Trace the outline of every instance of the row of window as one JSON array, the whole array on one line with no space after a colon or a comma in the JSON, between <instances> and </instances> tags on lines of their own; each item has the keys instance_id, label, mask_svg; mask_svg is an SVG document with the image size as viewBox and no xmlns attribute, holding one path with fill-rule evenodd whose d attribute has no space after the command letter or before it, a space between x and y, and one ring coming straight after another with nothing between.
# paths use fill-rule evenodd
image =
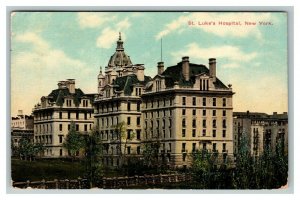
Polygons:
<instances>
[{"instance_id":1,"label":"row of window","mask_svg":"<svg viewBox=\"0 0 300 200\"><path fill-rule=\"evenodd\" d=\"M51 133L52 131L52 123L47 124L49 123L45 124L38 124L34 125L35 131L35 133L39 134L40 132L40 134L45 133Z\"/></svg>"},{"instance_id":2,"label":"row of window","mask_svg":"<svg viewBox=\"0 0 300 200\"><path fill-rule=\"evenodd\" d=\"M182 151L180 152L187 152L186 145L186 143L182 143ZM196 147L197 143L192 143L192 152L195 152L197 150ZM222 143L222 152L227 152L226 145L226 143ZM217 151L217 143L212 143L212 149L213 151ZM207 150L207 143L202 143L202 148L203 150Z\"/></svg>"},{"instance_id":3,"label":"row of window","mask_svg":"<svg viewBox=\"0 0 300 200\"><path fill-rule=\"evenodd\" d=\"M202 110L202 116L207 116L207 110ZM212 116L217 116L217 110L212 110ZM186 109L182 109L182 115L185 116L186 114ZM195 116L196 116L196 109L193 109L192 111L192 115ZM222 116L224 116L225 118L226 114L226 110L222 110Z\"/></svg>"},{"instance_id":4,"label":"row of window","mask_svg":"<svg viewBox=\"0 0 300 200\"><path fill-rule=\"evenodd\" d=\"M173 104L173 99L160 99L156 100L152 100L148 102L147 100L145 103L146 109L149 108L153 108L155 103L156 105L156 106L158 109L161 105L161 107L172 106Z\"/></svg>"},{"instance_id":5,"label":"row of window","mask_svg":"<svg viewBox=\"0 0 300 200\"><path fill-rule=\"evenodd\" d=\"M193 106L197 106L197 97L192 97L192 104ZM207 106L207 99L206 97L202 97L202 106ZM187 98L190 98L188 97L182 97L182 105L187 105ZM216 106L217 104L217 98L213 97L215 98L212 98L212 106ZM226 105L226 98L222 98L222 106L225 107Z\"/></svg>"},{"instance_id":6,"label":"row of window","mask_svg":"<svg viewBox=\"0 0 300 200\"><path fill-rule=\"evenodd\" d=\"M106 131L101 131L100 134L102 140L119 140L121 136L119 135L123 133L121 133L117 131L113 130L104 130ZM141 131L140 129L136 129L135 131L131 129L127 129L126 135L126 139L129 140L134 140L132 139L141 140Z\"/></svg>"},{"instance_id":7,"label":"row of window","mask_svg":"<svg viewBox=\"0 0 300 200\"><path fill-rule=\"evenodd\" d=\"M119 111L119 109L121 105L121 103L119 102L115 102L117 103L111 102L113 103L105 103L101 104L101 107L98 103L97 107L98 113L103 113L110 112ZM139 102L135 103L129 102L127 102L127 111L137 111L139 112L141 108L141 103ZM132 109L132 105L136 105L136 109L134 110Z\"/></svg>"},{"instance_id":8,"label":"row of window","mask_svg":"<svg viewBox=\"0 0 300 200\"><path fill-rule=\"evenodd\" d=\"M83 131L88 131L88 124L84 124L83 127ZM80 124L75 124L76 131L80 131L81 129L80 128ZM59 124L59 131L63 131L63 124ZM89 130L93 129L92 128L92 124L89 124ZM71 125L69 124L67 126L68 128L68 132L70 129Z\"/></svg>"},{"instance_id":9,"label":"row of window","mask_svg":"<svg viewBox=\"0 0 300 200\"><path fill-rule=\"evenodd\" d=\"M74 100L68 99L66 101L66 106L68 107L72 107L72 101ZM88 100L82 100L82 106L84 107L88 107Z\"/></svg>"},{"instance_id":10,"label":"row of window","mask_svg":"<svg viewBox=\"0 0 300 200\"><path fill-rule=\"evenodd\" d=\"M212 131L212 137L217 137L217 132L214 128ZM207 136L207 132L206 129L202 129L202 134L200 135L204 136ZM187 136L186 133L186 129L182 129L182 137L186 137ZM192 129L192 137L196 137L196 129ZM226 130L222 130L222 137L225 138L226 136Z\"/></svg>"},{"instance_id":11,"label":"row of window","mask_svg":"<svg viewBox=\"0 0 300 200\"><path fill-rule=\"evenodd\" d=\"M87 120L88 119L88 115L90 119L92 117L92 113L90 112L86 113L88 112L80 113L78 112L74 112L68 111L67 116L68 119L82 119L79 117L83 115L82 114L84 115L84 120ZM59 112L59 119L63 119L63 112ZM74 118L70 116L75 113L75 118Z\"/></svg>"},{"instance_id":12,"label":"row of window","mask_svg":"<svg viewBox=\"0 0 300 200\"><path fill-rule=\"evenodd\" d=\"M212 121L212 128L217 128L217 121L218 120L214 119ZM207 121L208 120L204 119L202 121L202 127L205 128L207 127ZM182 126L183 128L187 127L186 120L184 117L182 120ZM196 119L192 119L192 127L194 128L198 127L195 125L197 125L196 121L197 121ZM226 128L227 127L226 124L226 119L223 119L222 122L222 128ZM158 123L157 125L159 125Z\"/></svg>"},{"instance_id":13,"label":"row of window","mask_svg":"<svg viewBox=\"0 0 300 200\"><path fill-rule=\"evenodd\" d=\"M38 143L48 144L52 144L52 135L44 135L42 136L35 136L35 142Z\"/></svg>"}]
</instances>

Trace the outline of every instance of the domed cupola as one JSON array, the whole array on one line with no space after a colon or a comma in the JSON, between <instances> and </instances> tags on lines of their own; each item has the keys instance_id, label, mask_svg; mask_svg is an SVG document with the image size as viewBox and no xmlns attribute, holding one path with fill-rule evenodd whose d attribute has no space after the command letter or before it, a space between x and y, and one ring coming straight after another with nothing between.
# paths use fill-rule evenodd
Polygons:
<instances>
[{"instance_id":1,"label":"domed cupola","mask_svg":"<svg viewBox=\"0 0 300 200\"><path fill-rule=\"evenodd\" d=\"M132 63L129 56L124 52L123 42L121 38L121 33L119 33L119 38L117 42L117 46L116 51L111 57L108 63L108 67L123 67L132 65Z\"/></svg>"}]
</instances>

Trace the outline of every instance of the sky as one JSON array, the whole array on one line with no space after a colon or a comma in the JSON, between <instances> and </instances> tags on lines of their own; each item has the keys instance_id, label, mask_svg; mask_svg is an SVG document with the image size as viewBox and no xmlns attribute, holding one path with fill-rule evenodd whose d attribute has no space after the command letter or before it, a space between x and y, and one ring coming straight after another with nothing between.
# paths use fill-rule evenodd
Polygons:
<instances>
[{"instance_id":1,"label":"sky","mask_svg":"<svg viewBox=\"0 0 300 200\"><path fill-rule=\"evenodd\" d=\"M86 93L97 93L97 78L100 66L104 69L115 50L118 37L121 32L125 50L134 64L145 64L145 74L154 77L157 72L157 64L161 59L161 38L162 40L162 58L166 67L178 64L183 56L189 56L191 63L208 65L208 59L212 57L217 58L217 76L225 85L232 84L232 88L235 93L233 97L233 111L265 112L269 114L276 112L280 113L288 111L288 86L287 35L287 14L282 12L169 12L11 12L11 19L11 112L12 116L17 115L19 109L25 114L30 114L35 104L39 103L42 96L47 96L52 90L57 88L58 81L70 78L76 79L76 88L80 88Z\"/></svg>"}]
</instances>

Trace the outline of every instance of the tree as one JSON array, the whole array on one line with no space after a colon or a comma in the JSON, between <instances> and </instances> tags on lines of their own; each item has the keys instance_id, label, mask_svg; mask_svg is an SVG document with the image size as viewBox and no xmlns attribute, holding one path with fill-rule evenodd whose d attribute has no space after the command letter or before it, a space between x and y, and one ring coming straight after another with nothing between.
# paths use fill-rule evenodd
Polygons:
<instances>
[{"instance_id":1,"label":"tree","mask_svg":"<svg viewBox=\"0 0 300 200\"><path fill-rule=\"evenodd\" d=\"M75 158L78 151L79 152L80 149L84 148L84 139L83 135L76 131L75 126L75 124L72 120L70 127L70 129L66 138L63 144L63 148L64 146L69 152L72 158L72 162Z\"/></svg>"},{"instance_id":2,"label":"tree","mask_svg":"<svg viewBox=\"0 0 300 200\"><path fill-rule=\"evenodd\" d=\"M90 182L90 186L91 188L95 186L97 184L97 180L101 180L100 179L103 175L103 167L102 163L103 153L103 147L101 139L99 134L96 130L98 129L93 129L85 138L85 152L86 172L87 176Z\"/></svg>"},{"instance_id":3,"label":"tree","mask_svg":"<svg viewBox=\"0 0 300 200\"><path fill-rule=\"evenodd\" d=\"M25 159L25 160L29 159L31 162L34 157L35 156L40 152L44 151L44 145L39 143L33 144L29 139L25 138L21 138L19 144L19 146L17 150L20 157L20 159Z\"/></svg>"}]
</instances>

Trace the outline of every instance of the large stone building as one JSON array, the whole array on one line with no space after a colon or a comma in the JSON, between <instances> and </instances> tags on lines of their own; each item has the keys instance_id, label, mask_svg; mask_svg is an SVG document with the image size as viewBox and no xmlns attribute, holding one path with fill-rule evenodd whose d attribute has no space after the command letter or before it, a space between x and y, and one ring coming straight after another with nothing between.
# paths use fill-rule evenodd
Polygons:
<instances>
[{"instance_id":1,"label":"large stone building","mask_svg":"<svg viewBox=\"0 0 300 200\"><path fill-rule=\"evenodd\" d=\"M231 85L227 86L222 83L216 76L216 59L212 58L209 59L209 69L205 65L191 64L188 57L183 57L181 62L164 70L164 63L159 62L157 67L158 71L151 84L148 84L142 97L143 103L143 114L145 142L159 140L161 153L165 155L170 166L184 167L189 165L191 160L190 153L203 149L218 153L224 159L233 154L232 115L232 98L233 94Z\"/></svg>"},{"instance_id":2,"label":"large stone building","mask_svg":"<svg viewBox=\"0 0 300 200\"><path fill-rule=\"evenodd\" d=\"M218 152L225 158L233 153L232 114L232 88L223 84L216 76L216 58L209 59L209 69L204 65L189 63L189 57L183 57L181 62L164 70L164 62L158 62L158 74L152 79L144 74L144 66L140 64L133 65L130 58L124 51L123 42L120 35L117 45L116 51L111 57L105 69L105 75L100 68L98 79L98 89L99 95L95 102L95 121L101 135L105 146L104 157L104 164L110 166L119 166L121 155L137 156L141 154L143 144L159 141L160 146L159 150L163 157L167 158L167 165L174 167L188 166L191 160L189 154L197 150L202 149Z\"/></svg>"},{"instance_id":3,"label":"large stone building","mask_svg":"<svg viewBox=\"0 0 300 200\"><path fill-rule=\"evenodd\" d=\"M71 122L74 122L76 127L76 131L83 133L89 132L93 127L94 120L93 119L93 109L92 105L95 95L96 94L86 94L80 89L75 87L75 79L69 79L65 81L59 81L58 88L52 91L49 95L41 97L41 102L36 105L33 110L34 120L34 143L43 143L45 146L45 150L42 156L47 157L63 157L68 156L68 151L63 148L63 143L70 128Z\"/></svg>"},{"instance_id":4,"label":"large stone building","mask_svg":"<svg viewBox=\"0 0 300 200\"><path fill-rule=\"evenodd\" d=\"M19 110L18 113L17 117L12 117L11 120L11 140L12 144L14 147L18 147L22 138L25 139L26 139L31 142L33 142L33 116L31 115L24 115L22 110Z\"/></svg>"},{"instance_id":5,"label":"large stone building","mask_svg":"<svg viewBox=\"0 0 300 200\"><path fill-rule=\"evenodd\" d=\"M247 140L249 150L253 156L258 156L262 155L265 149L268 148L273 152L274 152L279 141L282 142L284 152L287 156L288 150L288 115L285 111L282 115L275 112L271 115L264 113L251 112L247 111L248 112L234 112L233 114L234 118L233 122L234 132L234 153L238 154L241 147L241 138L243 133Z\"/></svg>"},{"instance_id":6,"label":"large stone building","mask_svg":"<svg viewBox=\"0 0 300 200\"><path fill-rule=\"evenodd\" d=\"M95 113L95 124L101 135L104 146L104 164L110 166L119 166L123 161L121 155L141 155L142 128L141 111L142 106L141 95L144 91L144 87L151 79L150 77L144 75L144 66L141 64L132 64L130 57L125 53L122 40L120 35L117 44L116 52L111 57L105 69L105 73L103 76L101 68L98 77L98 90L99 94L94 103Z\"/></svg>"}]
</instances>

